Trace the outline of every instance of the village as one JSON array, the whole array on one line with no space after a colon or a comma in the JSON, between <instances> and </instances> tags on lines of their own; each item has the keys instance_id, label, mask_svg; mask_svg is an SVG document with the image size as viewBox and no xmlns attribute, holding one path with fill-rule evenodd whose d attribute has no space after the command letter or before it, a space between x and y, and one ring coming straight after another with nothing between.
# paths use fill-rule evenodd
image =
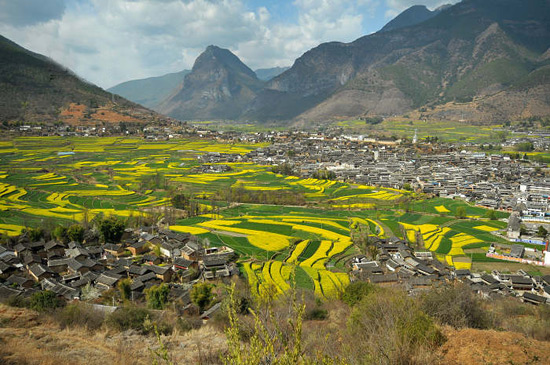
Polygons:
<instances>
[{"instance_id":1,"label":"village","mask_svg":"<svg viewBox=\"0 0 550 365\"><path fill-rule=\"evenodd\" d=\"M126 228L120 242L100 244L96 238L82 244L74 241L64 242L55 239L32 241L26 233L0 248L0 298L7 300L16 297L28 298L38 291L47 289L66 301L81 300L90 300L117 308L113 293L121 279L130 279L131 302L145 302L144 291L154 286L166 283L170 290L169 299L180 306L182 311L191 306L190 291L194 284L204 281L217 282L239 275L236 253L230 247L204 247L204 243L192 235L173 232L157 227L141 227L137 229ZM465 269L456 269L436 259L430 251L413 249L411 244L396 238L386 239L370 237L370 245L376 249L369 259L366 255L357 255L347 261L346 266L353 281L364 281L383 286L395 286L403 288L411 295L459 281L469 286L471 290L483 297L513 296L532 304L550 304L550 275L533 276L522 270L514 274L499 272L495 270L490 273L475 273ZM201 319L207 319L219 308L219 304L201 313ZM513 245L512 254L518 257L524 256L523 246ZM113 302L105 302L104 296L111 298Z\"/></svg>"},{"instance_id":2,"label":"village","mask_svg":"<svg viewBox=\"0 0 550 365\"><path fill-rule=\"evenodd\" d=\"M243 154L209 152L196 156L202 166L201 174L228 172L232 162L246 162L277 167L286 166L293 175L306 178L322 173L324 178L422 193L428 196L460 199L482 207L511 213L507 231L508 240L519 244L504 248L511 253L497 258L504 260L530 260L536 264L550 261L540 255L548 237L538 235L537 228L550 226L550 179L546 176L545 165L541 160L528 159L526 154L509 154L484 152L475 145L418 140L416 134L412 139L378 138L343 134L339 131L315 132L296 131L260 133L218 132L194 127L185 123L173 122L162 126L142 127L137 126L73 127L64 125L38 126L21 126L9 132L19 135L50 135L92 137L110 135L138 136L146 140L165 140L184 137L197 137L227 142L271 142L268 146ZM171 299L190 306L189 291L197 281L221 280L240 274L237 265L238 255L229 247L206 247L197 237L158 227L126 228L120 241L100 244L98 240L87 240L85 244L55 240L32 241L28 235L19 236L12 245L0 246L0 297L29 296L39 290L50 290L67 300L87 298L97 299L115 288L121 279L131 279L131 299L137 302L144 300L144 290L163 283L169 284ZM345 264L353 279L384 285L403 286L410 294L454 281L464 282L479 294L488 297L495 295L515 296L534 304L547 303L550 299L550 277L531 275L522 270L516 274L476 273L451 267L435 258L430 251L415 251L409 243L393 238L376 240L377 254L371 257L357 256ZM544 132L527 137L511 138L504 140L501 147L513 147L522 143L530 143L542 152L549 148ZM535 257L527 258L534 250L525 250L519 243L539 245ZM498 256L494 249L486 255Z\"/></svg>"}]
</instances>

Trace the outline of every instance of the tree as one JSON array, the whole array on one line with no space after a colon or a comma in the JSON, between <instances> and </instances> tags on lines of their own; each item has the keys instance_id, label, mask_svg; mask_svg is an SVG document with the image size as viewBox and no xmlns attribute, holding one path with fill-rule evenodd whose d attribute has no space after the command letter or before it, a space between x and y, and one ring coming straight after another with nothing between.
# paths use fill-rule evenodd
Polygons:
<instances>
[{"instance_id":1,"label":"tree","mask_svg":"<svg viewBox=\"0 0 550 365\"><path fill-rule=\"evenodd\" d=\"M31 296L30 303L30 308L37 311L48 311L56 308L61 306L62 302L57 296L54 292L46 290L48 291L40 291L35 293Z\"/></svg>"},{"instance_id":2,"label":"tree","mask_svg":"<svg viewBox=\"0 0 550 365\"><path fill-rule=\"evenodd\" d=\"M524 152L530 152L534 150L534 146L532 142L526 142L522 143L518 143L515 148L517 150L515 151Z\"/></svg>"},{"instance_id":3,"label":"tree","mask_svg":"<svg viewBox=\"0 0 550 365\"><path fill-rule=\"evenodd\" d=\"M455 217L461 219L466 218L466 211L464 207L462 206L461 206L456 209Z\"/></svg>"},{"instance_id":4,"label":"tree","mask_svg":"<svg viewBox=\"0 0 550 365\"><path fill-rule=\"evenodd\" d=\"M27 231L29 235L30 240L34 242L37 241L38 241L42 238L43 238L45 233L43 229L39 227L35 228L28 228Z\"/></svg>"},{"instance_id":5,"label":"tree","mask_svg":"<svg viewBox=\"0 0 550 365\"><path fill-rule=\"evenodd\" d=\"M212 285L207 283L199 283L192 287L190 294L191 299L199 308L201 312L205 310L210 304L213 299Z\"/></svg>"},{"instance_id":6,"label":"tree","mask_svg":"<svg viewBox=\"0 0 550 365\"><path fill-rule=\"evenodd\" d=\"M67 230L65 227L61 226L57 226L53 231L52 234L54 238L60 241L66 241L67 237Z\"/></svg>"},{"instance_id":7,"label":"tree","mask_svg":"<svg viewBox=\"0 0 550 365\"><path fill-rule=\"evenodd\" d=\"M489 218L491 220L497 220L497 216L495 211L493 210L489 210L488 212L487 210L486 217Z\"/></svg>"},{"instance_id":8,"label":"tree","mask_svg":"<svg viewBox=\"0 0 550 365\"><path fill-rule=\"evenodd\" d=\"M372 284L366 282L358 281L353 283L352 283L346 287L342 295L342 299L347 305L353 306L360 302L363 298L377 291L378 287Z\"/></svg>"},{"instance_id":9,"label":"tree","mask_svg":"<svg viewBox=\"0 0 550 365\"><path fill-rule=\"evenodd\" d=\"M131 296L131 286L132 282L131 279L127 278L119 281L117 285L120 295L123 301L127 301L130 300Z\"/></svg>"},{"instance_id":10,"label":"tree","mask_svg":"<svg viewBox=\"0 0 550 365\"><path fill-rule=\"evenodd\" d=\"M520 229L520 235L527 235L528 233L527 227L523 224L521 224Z\"/></svg>"},{"instance_id":11,"label":"tree","mask_svg":"<svg viewBox=\"0 0 550 365\"><path fill-rule=\"evenodd\" d=\"M538 227L537 234L538 236L543 238L547 236L548 232L542 225Z\"/></svg>"},{"instance_id":12,"label":"tree","mask_svg":"<svg viewBox=\"0 0 550 365\"><path fill-rule=\"evenodd\" d=\"M82 242L84 237L85 230L84 229L81 225L77 224L73 224L67 229L66 234L69 240L78 242Z\"/></svg>"},{"instance_id":13,"label":"tree","mask_svg":"<svg viewBox=\"0 0 550 365\"><path fill-rule=\"evenodd\" d=\"M160 310L164 309L168 301L168 296L170 292L169 287L165 284L160 284L162 285L153 286L150 288L145 290L146 298L149 308L156 309Z\"/></svg>"},{"instance_id":14,"label":"tree","mask_svg":"<svg viewBox=\"0 0 550 365\"><path fill-rule=\"evenodd\" d=\"M125 226L124 222L113 216L111 216L99 222L99 228L102 237L105 242L111 242L115 243L119 242L125 230Z\"/></svg>"},{"instance_id":15,"label":"tree","mask_svg":"<svg viewBox=\"0 0 550 365\"><path fill-rule=\"evenodd\" d=\"M172 197L171 201L174 208L179 209L186 210L189 206L190 201L189 197L184 194L177 194Z\"/></svg>"}]
</instances>

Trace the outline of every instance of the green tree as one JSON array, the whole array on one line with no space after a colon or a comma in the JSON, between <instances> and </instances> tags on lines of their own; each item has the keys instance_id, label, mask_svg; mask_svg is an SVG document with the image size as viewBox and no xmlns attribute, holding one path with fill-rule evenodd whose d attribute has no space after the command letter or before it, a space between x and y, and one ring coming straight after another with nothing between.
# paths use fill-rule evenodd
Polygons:
<instances>
[{"instance_id":1,"label":"green tree","mask_svg":"<svg viewBox=\"0 0 550 365\"><path fill-rule=\"evenodd\" d=\"M35 293L31 296L30 303L30 308L37 311L47 311L52 310L61 306L63 302L56 296L58 295L51 291L40 291Z\"/></svg>"},{"instance_id":2,"label":"green tree","mask_svg":"<svg viewBox=\"0 0 550 365\"><path fill-rule=\"evenodd\" d=\"M168 296L170 292L169 287L165 284L160 284L162 285L153 286L150 288L145 290L146 298L149 308L156 309L160 310L164 309L168 301Z\"/></svg>"},{"instance_id":3,"label":"green tree","mask_svg":"<svg viewBox=\"0 0 550 365\"><path fill-rule=\"evenodd\" d=\"M455 217L461 219L466 218L466 210L463 206L459 206L456 210Z\"/></svg>"},{"instance_id":4,"label":"green tree","mask_svg":"<svg viewBox=\"0 0 550 365\"><path fill-rule=\"evenodd\" d=\"M497 220L497 216L495 211L493 210L489 210L488 212L487 210L486 217L489 218L491 220Z\"/></svg>"},{"instance_id":5,"label":"green tree","mask_svg":"<svg viewBox=\"0 0 550 365\"><path fill-rule=\"evenodd\" d=\"M78 242L82 242L84 237L85 230L84 229L81 225L77 224L73 224L67 229L66 234L69 240Z\"/></svg>"},{"instance_id":6,"label":"green tree","mask_svg":"<svg viewBox=\"0 0 550 365\"><path fill-rule=\"evenodd\" d=\"M115 243L119 242L123 234L125 229L125 225L123 221L114 216L110 216L99 223L99 230L104 241L105 242L111 242Z\"/></svg>"},{"instance_id":7,"label":"green tree","mask_svg":"<svg viewBox=\"0 0 550 365\"><path fill-rule=\"evenodd\" d=\"M542 225L538 227L537 234L539 237L543 237L543 238L547 236L548 233L547 228L546 230Z\"/></svg>"},{"instance_id":8,"label":"green tree","mask_svg":"<svg viewBox=\"0 0 550 365\"><path fill-rule=\"evenodd\" d=\"M53 231L52 234L54 238L60 241L66 241L67 237L67 230L65 227L61 226L57 226Z\"/></svg>"},{"instance_id":9,"label":"green tree","mask_svg":"<svg viewBox=\"0 0 550 365\"><path fill-rule=\"evenodd\" d=\"M521 224L520 229L520 235L527 235L528 233L527 227L523 224Z\"/></svg>"},{"instance_id":10,"label":"green tree","mask_svg":"<svg viewBox=\"0 0 550 365\"><path fill-rule=\"evenodd\" d=\"M342 295L342 299L347 305L353 306L360 302L364 298L369 295L377 291L378 287L372 284L366 282L359 281L352 283L346 287Z\"/></svg>"},{"instance_id":11,"label":"green tree","mask_svg":"<svg viewBox=\"0 0 550 365\"><path fill-rule=\"evenodd\" d=\"M417 362L419 354L429 353L444 342L444 337L431 318L422 311L414 300L406 296L403 292L382 289L378 292L367 296L354 307L347 323L350 338L354 341L350 354L354 359L353 363L400 364L409 364Z\"/></svg>"},{"instance_id":12,"label":"green tree","mask_svg":"<svg viewBox=\"0 0 550 365\"><path fill-rule=\"evenodd\" d=\"M191 299L199 308L201 312L205 310L213 300L212 285L207 283L199 283L192 287L190 294Z\"/></svg>"},{"instance_id":13,"label":"green tree","mask_svg":"<svg viewBox=\"0 0 550 365\"><path fill-rule=\"evenodd\" d=\"M188 196L184 194L177 194L172 197L171 201L174 208L179 209L186 210L189 206L190 201L189 196Z\"/></svg>"},{"instance_id":14,"label":"green tree","mask_svg":"<svg viewBox=\"0 0 550 365\"><path fill-rule=\"evenodd\" d=\"M30 240L34 242L34 241L38 241L42 238L43 238L45 233L43 229L39 227L35 228L28 228L27 231L29 235Z\"/></svg>"},{"instance_id":15,"label":"green tree","mask_svg":"<svg viewBox=\"0 0 550 365\"><path fill-rule=\"evenodd\" d=\"M119 281L117 285L120 295L123 301L127 301L130 300L131 296L131 286L132 282L131 279L127 278Z\"/></svg>"},{"instance_id":16,"label":"green tree","mask_svg":"<svg viewBox=\"0 0 550 365\"><path fill-rule=\"evenodd\" d=\"M515 150L521 152L530 152L534 150L534 146L532 142L525 142L523 143L519 143L515 146Z\"/></svg>"}]
</instances>

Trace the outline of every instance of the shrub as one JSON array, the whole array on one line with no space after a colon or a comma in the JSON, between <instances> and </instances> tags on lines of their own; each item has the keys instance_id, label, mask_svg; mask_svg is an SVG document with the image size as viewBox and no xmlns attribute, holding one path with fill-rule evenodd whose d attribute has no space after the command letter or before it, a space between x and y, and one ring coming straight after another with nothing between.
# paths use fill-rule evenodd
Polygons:
<instances>
[{"instance_id":1,"label":"shrub","mask_svg":"<svg viewBox=\"0 0 550 365\"><path fill-rule=\"evenodd\" d=\"M132 280L128 278L119 281L117 285L122 301L126 301L130 300L131 296L131 288Z\"/></svg>"},{"instance_id":2,"label":"shrub","mask_svg":"<svg viewBox=\"0 0 550 365\"><path fill-rule=\"evenodd\" d=\"M42 312L45 311L49 311L62 306L63 302L61 299L59 299L55 293L51 291L40 291L33 294L30 299L30 308L34 310Z\"/></svg>"},{"instance_id":3,"label":"shrub","mask_svg":"<svg viewBox=\"0 0 550 365\"><path fill-rule=\"evenodd\" d=\"M75 303L67 306L55 314L54 317L58 322L62 328L78 326L93 331L100 328L104 322L105 317L102 311L96 310L90 305L83 303L79 304Z\"/></svg>"},{"instance_id":4,"label":"shrub","mask_svg":"<svg viewBox=\"0 0 550 365\"><path fill-rule=\"evenodd\" d=\"M83 242L85 230L81 225L75 224L73 225L72 225L67 229L66 234L69 240L79 242Z\"/></svg>"},{"instance_id":5,"label":"shrub","mask_svg":"<svg viewBox=\"0 0 550 365\"><path fill-rule=\"evenodd\" d=\"M398 363L402 364L415 362L416 358L424 355L443 343L444 337L429 317L419 309L417 304L402 292L387 290L381 290L377 292L367 296L355 306L348 320L348 333L350 346L348 350L350 362L361 363L388 363L393 364Z\"/></svg>"},{"instance_id":6,"label":"shrub","mask_svg":"<svg viewBox=\"0 0 550 365\"><path fill-rule=\"evenodd\" d=\"M144 333L146 332L144 326L145 319L149 317L150 313L147 309L135 306L124 306L109 315L106 319L106 324L110 327L114 329L119 331L123 331L131 329Z\"/></svg>"},{"instance_id":7,"label":"shrub","mask_svg":"<svg viewBox=\"0 0 550 365\"><path fill-rule=\"evenodd\" d=\"M153 286L150 288L145 290L146 297L149 308L161 310L165 308L165 306L168 301L168 297L170 290L168 286L163 284L157 286Z\"/></svg>"},{"instance_id":8,"label":"shrub","mask_svg":"<svg viewBox=\"0 0 550 365\"><path fill-rule=\"evenodd\" d=\"M328 316L328 312L327 310L317 306L316 307L309 309L306 308L305 317L306 320L324 320L329 317Z\"/></svg>"},{"instance_id":9,"label":"shrub","mask_svg":"<svg viewBox=\"0 0 550 365\"><path fill-rule=\"evenodd\" d=\"M115 216L111 216L99 222L99 228L102 237L105 242L111 242L115 243L119 242L124 232L125 226L124 222Z\"/></svg>"},{"instance_id":10,"label":"shrub","mask_svg":"<svg viewBox=\"0 0 550 365\"><path fill-rule=\"evenodd\" d=\"M199 308L201 312L205 310L213 300L212 285L207 283L200 283L195 285L194 285L190 293L191 299Z\"/></svg>"},{"instance_id":11,"label":"shrub","mask_svg":"<svg viewBox=\"0 0 550 365\"><path fill-rule=\"evenodd\" d=\"M158 334L167 335L171 334L173 330L173 326L167 322L159 319L152 319L148 315L143 322L143 333L154 333Z\"/></svg>"},{"instance_id":12,"label":"shrub","mask_svg":"<svg viewBox=\"0 0 550 365\"><path fill-rule=\"evenodd\" d=\"M57 240L62 241L66 241L67 237L67 230L65 227L61 226L57 226L53 231L52 234Z\"/></svg>"},{"instance_id":13,"label":"shrub","mask_svg":"<svg viewBox=\"0 0 550 365\"><path fill-rule=\"evenodd\" d=\"M12 295L6 299L5 304L9 306L20 308L29 307L30 304L28 299L25 298L19 295Z\"/></svg>"},{"instance_id":14,"label":"shrub","mask_svg":"<svg viewBox=\"0 0 550 365\"><path fill-rule=\"evenodd\" d=\"M353 306L360 302L363 298L377 291L379 289L375 285L365 282L357 281L347 286L342 295L342 299L347 305Z\"/></svg>"},{"instance_id":15,"label":"shrub","mask_svg":"<svg viewBox=\"0 0 550 365\"><path fill-rule=\"evenodd\" d=\"M420 305L422 310L434 318L440 323L450 325L456 328L466 327L484 329L492 327L493 323L492 316L488 311L484 310L481 300L466 286L461 284L461 285L450 286L439 289L434 289L424 294L420 299Z\"/></svg>"},{"instance_id":16,"label":"shrub","mask_svg":"<svg viewBox=\"0 0 550 365\"><path fill-rule=\"evenodd\" d=\"M176 327L180 332L184 333L189 331L193 329L197 329L201 327L202 325L202 320L198 317L179 317L176 322Z\"/></svg>"}]
</instances>

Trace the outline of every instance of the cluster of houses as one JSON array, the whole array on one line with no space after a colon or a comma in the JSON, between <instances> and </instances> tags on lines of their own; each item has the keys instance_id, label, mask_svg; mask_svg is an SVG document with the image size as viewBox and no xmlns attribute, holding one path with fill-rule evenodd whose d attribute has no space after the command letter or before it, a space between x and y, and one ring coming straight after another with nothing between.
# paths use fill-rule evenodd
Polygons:
<instances>
[{"instance_id":1,"label":"cluster of houses","mask_svg":"<svg viewBox=\"0 0 550 365\"><path fill-rule=\"evenodd\" d=\"M459 281L467 285L476 293L486 298L502 296L512 296L520 298L524 302L534 304L550 304L550 275L538 276L533 276L520 269L516 274L505 274L495 270L490 273L473 273L466 269L455 269L433 257L431 251L415 251L403 241L395 239L381 239L373 243L377 249L377 255L375 260L370 260L365 256L361 255L353 257L349 262L352 278L384 286L399 286L405 289L409 294L414 295L424 290L434 287L441 287L455 281Z\"/></svg>"},{"instance_id":2,"label":"cluster of houses","mask_svg":"<svg viewBox=\"0 0 550 365\"><path fill-rule=\"evenodd\" d=\"M101 294L116 287L120 280L130 278L132 300L140 300L144 295L144 290L160 283L168 283L174 298L181 298L185 304L189 303L188 289L193 281L200 279L209 280L229 277L239 273L234 261L236 258L233 250L227 247L203 247L195 236L152 227L143 227L137 230L126 229L120 243L112 243L86 242L86 246L76 242L65 243L57 240L46 240L33 241L25 233L6 246L0 246L0 298L5 299L14 296L28 296L39 290L49 290L68 300L76 299L90 292Z\"/></svg>"}]
</instances>

